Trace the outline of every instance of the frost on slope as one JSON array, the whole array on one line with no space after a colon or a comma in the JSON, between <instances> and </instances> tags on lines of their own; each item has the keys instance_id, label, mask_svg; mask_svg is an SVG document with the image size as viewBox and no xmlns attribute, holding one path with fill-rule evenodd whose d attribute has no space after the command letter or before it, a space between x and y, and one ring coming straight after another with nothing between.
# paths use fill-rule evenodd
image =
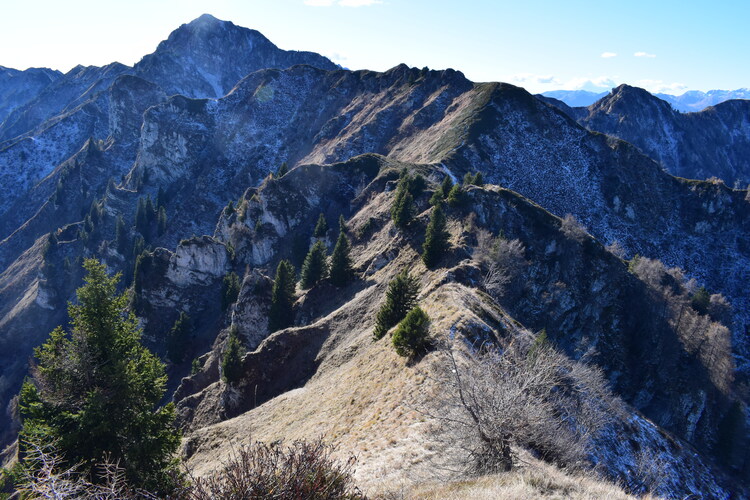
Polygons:
<instances>
[{"instance_id":1,"label":"frost on slope","mask_svg":"<svg viewBox=\"0 0 750 500\"><path fill-rule=\"evenodd\" d=\"M750 347L745 340L744 325L750 324L750 301L745 284L750 278L750 205L744 198L744 192L732 191L720 183L698 183L674 179L629 144L585 131L561 113L526 94L501 86L491 103L493 110L491 117L473 127L474 139L461 148L456 163L466 169L482 169L486 180L515 190L558 215L573 214L602 242L610 243L616 240L623 245L629 256L639 254L660 259L669 266L679 266L714 292L724 293L733 305L736 320L733 330L737 352L742 358Z\"/></svg>"}]
</instances>

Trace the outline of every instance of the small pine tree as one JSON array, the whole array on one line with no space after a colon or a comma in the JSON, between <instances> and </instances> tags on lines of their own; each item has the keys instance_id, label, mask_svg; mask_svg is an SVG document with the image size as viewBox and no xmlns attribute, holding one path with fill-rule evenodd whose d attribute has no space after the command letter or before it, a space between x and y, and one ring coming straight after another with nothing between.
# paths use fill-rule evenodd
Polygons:
<instances>
[{"instance_id":1,"label":"small pine tree","mask_svg":"<svg viewBox=\"0 0 750 500\"><path fill-rule=\"evenodd\" d=\"M135 226L137 231L147 240L148 233L149 219L147 213L147 209L145 200L143 198L139 198L137 205L135 220Z\"/></svg>"},{"instance_id":2,"label":"small pine tree","mask_svg":"<svg viewBox=\"0 0 750 500\"><path fill-rule=\"evenodd\" d=\"M391 214L394 224L400 229L405 229L413 219L414 215L414 201L412 196L406 188L397 189L396 197L391 208Z\"/></svg>"},{"instance_id":3,"label":"small pine tree","mask_svg":"<svg viewBox=\"0 0 750 500\"><path fill-rule=\"evenodd\" d=\"M344 233L348 232L348 228L346 222L346 221L343 215L340 215L338 220L339 228L340 233Z\"/></svg>"},{"instance_id":4,"label":"small pine tree","mask_svg":"<svg viewBox=\"0 0 750 500\"><path fill-rule=\"evenodd\" d=\"M350 254L351 246L349 241L342 230L338 238L331 257L330 276L330 280L333 285L339 287L346 285L352 279L353 275L352 260Z\"/></svg>"},{"instance_id":5,"label":"small pine tree","mask_svg":"<svg viewBox=\"0 0 750 500\"><path fill-rule=\"evenodd\" d=\"M484 184L483 177L481 172L477 172L474 178L473 183L475 186L482 187Z\"/></svg>"},{"instance_id":6,"label":"small pine tree","mask_svg":"<svg viewBox=\"0 0 750 500\"><path fill-rule=\"evenodd\" d=\"M420 174L418 173L412 177L406 179L407 186L406 186L413 198L417 198L421 195L425 188L427 184L426 179Z\"/></svg>"},{"instance_id":7,"label":"small pine tree","mask_svg":"<svg viewBox=\"0 0 750 500\"><path fill-rule=\"evenodd\" d=\"M447 203L451 206L459 206L463 204L464 198L464 193L461 185L455 184L451 189L446 199Z\"/></svg>"},{"instance_id":8,"label":"small pine tree","mask_svg":"<svg viewBox=\"0 0 750 500\"><path fill-rule=\"evenodd\" d=\"M190 374L192 375L196 375L198 373L202 370L202 365L199 359L198 358L194 358L191 363L191 370Z\"/></svg>"},{"instance_id":9,"label":"small pine tree","mask_svg":"<svg viewBox=\"0 0 750 500\"><path fill-rule=\"evenodd\" d=\"M701 286L694 293L691 298L691 305L694 310L703 315L707 314L710 303L710 295L708 291L705 287Z\"/></svg>"},{"instance_id":10,"label":"small pine tree","mask_svg":"<svg viewBox=\"0 0 750 500\"><path fill-rule=\"evenodd\" d=\"M157 210L150 195L146 199L145 209L146 215L149 223L153 221L157 214Z\"/></svg>"},{"instance_id":11,"label":"small pine tree","mask_svg":"<svg viewBox=\"0 0 750 500\"><path fill-rule=\"evenodd\" d=\"M277 171L276 176L277 178L281 178L285 176L288 172L289 171L288 166L286 162L282 162L282 163Z\"/></svg>"},{"instance_id":12,"label":"small pine tree","mask_svg":"<svg viewBox=\"0 0 750 500\"><path fill-rule=\"evenodd\" d=\"M382 338L389 329L394 326L406 316L407 312L416 305L417 296L419 292L419 284L418 280L410 275L407 270L402 270L389 284L386 294L386 299L378 312L376 318L376 325L373 335L376 340Z\"/></svg>"},{"instance_id":13,"label":"small pine tree","mask_svg":"<svg viewBox=\"0 0 750 500\"><path fill-rule=\"evenodd\" d=\"M223 278L222 287L222 310L227 310L229 306L237 300L240 290L240 283L238 275L234 272L230 272Z\"/></svg>"},{"instance_id":14,"label":"small pine tree","mask_svg":"<svg viewBox=\"0 0 750 500\"><path fill-rule=\"evenodd\" d=\"M474 176L471 172L467 172L464 176L463 181L463 185L473 185L474 181Z\"/></svg>"},{"instance_id":15,"label":"small pine tree","mask_svg":"<svg viewBox=\"0 0 750 500\"><path fill-rule=\"evenodd\" d=\"M229 336L226 349L223 355L221 364L222 378L227 384L232 384L240 380L242 373L242 358L244 349L239 337L236 325L232 325L229 332Z\"/></svg>"},{"instance_id":16,"label":"small pine tree","mask_svg":"<svg viewBox=\"0 0 750 500\"><path fill-rule=\"evenodd\" d=\"M424 351L429 345L429 317L420 307L416 306L408 312L406 316L398 325L392 336L392 342L396 351L400 356L409 357L413 357Z\"/></svg>"},{"instance_id":17,"label":"small pine tree","mask_svg":"<svg viewBox=\"0 0 750 500\"><path fill-rule=\"evenodd\" d=\"M166 231L167 227L167 217L166 212L164 206L158 208L157 225L157 231L159 236L163 235Z\"/></svg>"},{"instance_id":18,"label":"small pine tree","mask_svg":"<svg viewBox=\"0 0 750 500\"><path fill-rule=\"evenodd\" d=\"M432 211L426 232L426 236L423 248L422 259L425 265L429 268L435 266L443 254L448 248L449 244L448 240L449 234L446 228L446 221L440 203Z\"/></svg>"},{"instance_id":19,"label":"small pine tree","mask_svg":"<svg viewBox=\"0 0 750 500\"><path fill-rule=\"evenodd\" d=\"M328 273L327 253L325 244L321 241L317 241L312 247L308 253L304 261L301 272L301 288L307 289L312 287L327 277Z\"/></svg>"},{"instance_id":20,"label":"small pine tree","mask_svg":"<svg viewBox=\"0 0 750 500\"><path fill-rule=\"evenodd\" d=\"M285 328L293 324L294 314L293 305L294 307L295 292L296 272L292 263L287 260L282 260L277 267L275 279L272 292L272 301L269 316L269 331L272 332Z\"/></svg>"},{"instance_id":21,"label":"small pine tree","mask_svg":"<svg viewBox=\"0 0 750 500\"><path fill-rule=\"evenodd\" d=\"M318 220L314 229L313 236L316 238L324 238L328 230L328 226L327 222L323 213L320 213Z\"/></svg>"},{"instance_id":22,"label":"small pine tree","mask_svg":"<svg viewBox=\"0 0 750 500\"><path fill-rule=\"evenodd\" d=\"M441 185L440 190L442 194L443 198L446 198L450 192L454 185L452 180L450 176L446 175Z\"/></svg>"},{"instance_id":23,"label":"small pine tree","mask_svg":"<svg viewBox=\"0 0 750 500\"><path fill-rule=\"evenodd\" d=\"M224 215L228 217L234 213L235 212L234 201L230 200L224 210Z\"/></svg>"},{"instance_id":24,"label":"small pine tree","mask_svg":"<svg viewBox=\"0 0 750 500\"><path fill-rule=\"evenodd\" d=\"M167 351L167 355L173 363L179 363L183 361L186 351L187 343L192 332L192 323L189 315L182 311L167 335L166 345Z\"/></svg>"},{"instance_id":25,"label":"small pine tree","mask_svg":"<svg viewBox=\"0 0 750 500\"><path fill-rule=\"evenodd\" d=\"M128 238L126 226L123 218L121 215L117 217L115 229L115 246L117 250L121 255L125 255L127 248L128 242Z\"/></svg>"}]
</instances>

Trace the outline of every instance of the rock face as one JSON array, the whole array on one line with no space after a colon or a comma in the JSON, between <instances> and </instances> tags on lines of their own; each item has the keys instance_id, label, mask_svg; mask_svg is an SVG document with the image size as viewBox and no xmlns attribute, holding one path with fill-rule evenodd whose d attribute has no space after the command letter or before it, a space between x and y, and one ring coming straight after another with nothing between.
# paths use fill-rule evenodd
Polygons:
<instances>
[{"instance_id":1,"label":"rock face","mask_svg":"<svg viewBox=\"0 0 750 500\"><path fill-rule=\"evenodd\" d=\"M583 112L505 84L469 82L460 72L397 67L383 73L342 70L316 54L281 51L258 33L204 16L180 28L134 67L78 68L60 77L10 112L0 131L13 137L0 146L0 182L13 187L0 201L0 404L5 408L18 390L33 349L55 325L65 323L65 304L80 283L80 257L93 255L124 274L124 286L133 286L132 306L144 325L144 341L159 354L166 354L167 335L182 311L190 315L192 329L185 341L185 358L171 362L169 372L183 427L196 436L209 436L234 416L258 426L268 416L279 422L293 414L312 429L319 424L362 445L368 438L352 428L390 432L378 415L407 435L410 428L387 406L419 392L418 372L398 361L386 346L370 342L374 318L388 281L403 268L413 269L421 278L421 301L434 319L434 335L471 342L496 340L515 331L545 329L552 342L574 359L584 355L600 366L629 411L619 428L631 430L634 444L605 439L598 451L611 478L625 478L639 446L657 447L676 461L665 494L686 493L688 477L702 490L718 492L732 482L705 464L717 457L730 406L747 407L748 347L746 331L750 320L750 204L747 193L716 181L691 181L668 174L661 166L672 160L687 170L699 162L737 174L745 169L748 111L739 100L685 116L649 95L623 86ZM282 258L299 265L312 242L312 229L321 212L332 228L341 215L345 217L359 279L340 290L327 283L298 293L292 328L268 332L273 270ZM446 175L456 180L468 172L481 172L490 187L464 187L462 203L447 209L452 248L438 269L426 270L418 259L430 208L429 197ZM501 297L488 295L482 265L472 258L482 230L522 242L525 263L520 285ZM426 191L415 194L415 220L407 231L397 230L389 220L395 185L402 169L425 178ZM247 349L243 380L229 388L221 379L220 362L230 327L236 328ZM648 282L602 246L616 242L627 259L639 254L684 269L660 272L660 282ZM710 317L689 306L690 277L730 301L731 312L716 294L722 313ZM224 276L236 272L241 283L236 302L222 305ZM739 474L747 457L741 446L722 459L724 470ZM12 414L0 417L5 442L12 438ZM347 424L318 421L343 408ZM635 145L585 128L632 136ZM195 437L190 454L212 449ZM379 398L367 392L386 373ZM679 298L689 314L671 314ZM740 444L747 442L746 428L735 429ZM322 238L331 251L335 229ZM348 381L330 392L330 380ZM698 458L688 458L689 445L698 449ZM275 174L283 162L290 169L285 175ZM198 373L188 376L194 358Z\"/></svg>"},{"instance_id":2,"label":"rock face","mask_svg":"<svg viewBox=\"0 0 750 500\"><path fill-rule=\"evenodd\" d=\"M646 154L657 161L673 175L693 179L703 179L717 177L736 187L745 187L750 180L750 100L742 99L728 100L694 113L682 113L674 109L669 103L639 88L621 85L586 109L560 107L567 113L588 129L608 134L625 140L637 146Z\"/></svg>"},{"instance_id":3,"label":"rock face","mask_svg":"<svg viewBox=\"0 0 750 500\"><path fill-rule=\"evenodd\" d=\"M161 42L154 53L146 56L134 67L135 74L155 83L170 95L179 94L196 98L218 98L228 93L241 78L259 69L274 68L282 69L301 64L309 65L328 70L338 69L336 65L326 58L311 52L287 51L279 49L259 32L239 27L230 22L221 21L207 14L173 31L167 40Z\"/></svg>"},{"instance_id":4,"label":"rock face","mask_svg":"<svg viewBox=\"0 0 750 500\"><path fill-rule=\"evenodd\" d=\"M713 447L713 433L728 405L724 389L717 386L710 375L697 356L686 351L680 334L663 314L663 306L648 289L647 285L628 272L627 265L588 235L572 237L557 218L515 193L498 187L469 188L462 208L448 210L453 242L459 244L434 272L424 269L415 251L428 215L422 212L414 226L420 227L404 234L394 230L387 211L394 194L388 188L402 164L367 156L350 163L324 167L305 166L296 168L281 179L268 181L253 194L256 206L291 224L263 226L264 239L272 241L270 266L288 255L292 235L312 231L314 216L300 221L298 213L330 213L333 202L348 221L358 270L370 269L375 260L383 261L376 271L363 275L362 281L336 293L328 284L300 294L294 327L248 340L243 379L230 387L220 380L212 361L220 358L226 336L220 337L204 363L205 371L183 380L175 396L182 425L193 434L186 447L198 463L211 453L212 434L242 436L242 425L263 426L252 416L280 404L289 411L290 399L301 408L324 401L332 406L340 391L364 391L374 381L347 375L349 386L335 385L322 389L325 380L339 380L352 364L365 368L376 356L375 371L382 372L383 354L370 338L379 302L389 279L405 266L421 277L420 303L433 314L435 335L459 335L471 344L488 340L521 324L536 330L545 328L549 339L574 357L594 348L596 363L604 368L618 394L650 419L645 420L635 414L619 424L631 430L634 441L624 446L615 436L619 430L602 439L601 464L615 477L626 478L628 463L633 464L641 446L664 447L674 468L664 475L673 495L685 487L724 494L709 468L685 451L684 445L657 439L659 425L705 451ZM497 300L478 293L483 274L476 262L465 260L480 229L521 241L527 266L518 280L522 285ZM248 275L230 322L240 325L247 320L257 334L264 328L248 310L249 306L262 315L267 299L247 300L253 294L267 297L266 292L252 292L259 279ZM236 249L243 241L251 245L258 238L246 229L246 224L234 215L222 219L216 231L231 240ZM363 165L369 165L367 187L359 193L338 187L355 183ZM437 184L444 176L441 168L421 166L415 168ZM238 265L252 261L254 254L237 250ZM417 199L418 212L427 207L428 192ZM390 378L381 379L386 392ZM300 417L297 424L304 427L305 417ZM250 206L245 213L257 213Z\"/></svg>"},{"instance_id":5,"label":"rock face","mask_svg":"<svg viewBox=\"0 0 750 500\"><path fill-rule=\"evenodd\" d=\"M0 67L0 125L4 122L8 115L34 98L45 88L56 81L61 76L60 72L44 68L30 68L24 71L15 70L10 68Z\"/></svg>"}]
</instances>

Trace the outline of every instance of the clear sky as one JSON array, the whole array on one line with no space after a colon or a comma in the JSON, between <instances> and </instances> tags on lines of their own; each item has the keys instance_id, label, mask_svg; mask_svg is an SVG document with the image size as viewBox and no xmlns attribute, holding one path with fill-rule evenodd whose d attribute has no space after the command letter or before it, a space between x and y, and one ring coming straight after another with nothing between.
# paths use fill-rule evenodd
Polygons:
<instances>
[{"instance_id":1,"label":"clear sky","mask_svg":"<svg viewBox=\"0 0 750 500\"><path fill-rule=\"evenodd\" d=\"M0 65L20 69L43 66L66 71L77 64L100 65L115 61L131 65L148 53L175 28L205 13L260 31L281 48L316 51L349 68L384 70L403 62L411 66L459 69L474 81L503 81L520 85L533 92L558 89L604 90L624 82L652 90L678 94L687 89L705 90L750 87L750 0L681 1L665 0L636 1L468 0L457 1L417 0L0 0Z\"/></svg>"}]
</instances>

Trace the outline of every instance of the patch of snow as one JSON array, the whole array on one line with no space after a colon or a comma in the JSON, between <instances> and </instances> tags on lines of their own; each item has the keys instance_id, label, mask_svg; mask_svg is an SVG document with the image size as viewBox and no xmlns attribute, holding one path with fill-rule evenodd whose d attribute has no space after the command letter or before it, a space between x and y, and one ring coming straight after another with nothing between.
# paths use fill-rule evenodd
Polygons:
<instances>
[{"instance_id":1,"label":"patch of snow","mask_svg":"<svg viewBox=\"0 0 750 500\"><path fill-rule=\"evenodd\" d=\"M444 163L440 163L440 166L445 173L450 177L454 185L459 183L458 179L452 172Z\"/></svg>"}]
</instances>

